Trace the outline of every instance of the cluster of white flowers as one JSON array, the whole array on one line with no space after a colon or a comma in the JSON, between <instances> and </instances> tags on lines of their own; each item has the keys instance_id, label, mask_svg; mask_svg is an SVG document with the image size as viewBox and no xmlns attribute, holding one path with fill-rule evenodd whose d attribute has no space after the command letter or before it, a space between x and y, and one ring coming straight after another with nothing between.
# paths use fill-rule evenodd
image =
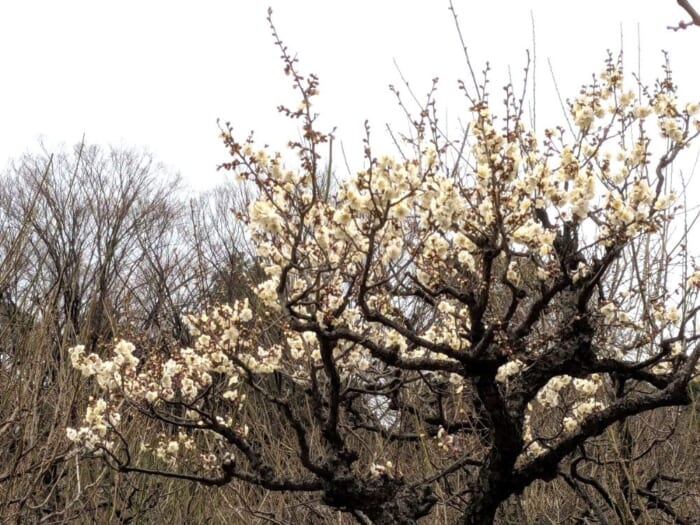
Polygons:
<instances>
[{"instance_id":1,"label":"cluster of white flowers","mask_svg":"<svg viewBox=\"0 0 700 525\"><path fill-rule=\"evenodd\" d=\"M191 435L181 431L177 433L177 434L175 439L169 439L161 434L156 447L155 448L155 454L157 458L169 463L175 463L181 453L187 455L196 448L194 440Z\"/></svg>"},{"instance_id":2,"label":"cluster of white flowers","mask_svg":"<svg viewBox=\"0 0 700 525\"><path fill-rule=\"evenodd\" d=\"M572 379L569 375L554 376L537 394L537 401L545 408L550 408L558 406L560 398L560 391L571 384Z\"/></svg>"},{"instance_id":3,"label":"cluster of white flowers","mask_svg":"<svg viewBox=\"0 0 700 525\"><path fill-rule=\"evenodd\" d=\"M284 218L279 214L279 210L275 209L274 205L265 201L259 200L253 202L250 207L250 218L264 230L273 234L279 234L283 232Z\"/></svg>"},{"instance_id":4,"label":"cluster of white flowers","mask_svg":"<svg viewBox=\"0 0 700 525\"><path fill-rule=\"evenodd\" d=\"M114 347L112 360L103 361L96 353L85 355L85 345L78 345L69 349L69 353L73 367L81 371L84 377L96 376L99 386L104 389L121 388L124 377L128 378L134 374L139 361L133 354L135 349L134 345L124 340L119 340Z\"/></svg>"},{"instance_id":5,"label":"cluster of white flowers","mask_svg":"<svg viewBox=\"0 0 700 525\"><path fill-rule=\"evenodd\" d=\"M545 386L541 388L536 397L537 402L546 411L550 411L554 408L563 405L566 412L570 414L563 417L561 424L563 430L568 433L574 432L585 417L604 408L605 404L596 400L595 396L603 385L603 377L599 374L593 374L586 378L576 378L566 375L552 377ZM526 453L532 456L538 456L546 450L538 440L533 438L532 416L534 408L533 404L529 404L523 421L523 438L527 446ZM570 388L569 395L565 397L563 392ZM571 399L572 394L574 398L573 405Z\"/></svg>"},{"instance_id":6,"label":"cluster of white flowers","mask_svg":"<svg viewBox=\"0 0 700 525\"><path fill-rule=\"evenodd\" d=\"M686 282L688 287L695 288L700 288L700 269L697 269L688 277Z\"/></svg>"},{"instance_id":7,"label":"cluster of white flowers","mask_svg":"<svg viewBox=\"0 0 700 525\"><path fill-rule=\"evenodd\" d=\"M193 348L179 348L166 360L158 354L148 356L143 362L134 356L135 346L127 341L117 341L113 347L111 359L104 359L95 353L85 355L85 346L79 345L69 349L72 365L86 377L95 376L103 396L90 402L80 429L67 429L68 438L89 450L106 445L111 441L110 431L118 425L123 399L131 404L157 407L159 403L177 401L187 404L194 403L202 392L212 385L212 373L222 373L229 377L223 397L231 402L241 403L245 399L244 395L239 396L237 392L239 368L235 362L245 362L251 366L266 363L267 356L259 355L251 359L248 339L239 337L253 318L248 301L244 300L231 306L220 306L198 316L187 316L186 321L192 334L197 338ZM175 446L168 443L160 445L158 457L174 457ZM198 423L199 418L196 412L191 411L192 419Z\"/></svg>"},{"instance_id":8,"label":"cluster of white flowers","mask_svg":"<svg viewBox=\"0 0 700 525\"><path fill-rule=\"evenodd\" d=\"M95 399L91 397L89 401L85 416L83 420L84 425L77 429L68 427L66 433L68 439L80 445L89 450L93 450L99 445L109 449L112 447L112 441L107 439L110 429L118 426L121 418L119 412L108 406L104 399Z\"/></svg>"},{"instance_id":9,"label":"cluster of white flowers","mask_svg":"<svg viewBox=\"0 0 700 525\"><path fill-rule=\"evenodd\" d=\"M573 408L572 413L573 418L577 421L580 422L589 415L599 411L605 408L605 406L602 402L589 399L590 400L581 401L576 404Z\"/></svg>"},{"instance_id":10,"label":"cluster of white flowers","mask_svg":"<svg viewBox=\"0 0 700 525\"><path fill-rule=\"evenodd\" d=\"M664 323L669 323L673 325L678 325L681 318L681 314L677 307L671 306L658 305L654 309L653 315L655 320Z\"/></svg>"},{"instance_id":11,"label":"cluster of white flowers","mask_svg":"<svg viewBox=\"0 0 700 525\"><path fill-rule=\"evenodd\" d=\"M384 463L372 463L369 468L370 475L375 478L384 477L393 477L394 466L392 461L388 460Z\"/></svg>"},{"instance_id":12,"label":"cluster of white flowers","mask_svg":"<svg viewBox=\"0 0 700 525\"><path fill-rule=\"evenodd\" d=\"M672 369L672 364L667 361L660 361L653 366L651 370L654 374L660 375L664 375L669 373Z\"/></svg>"},{"instance_id":13,"label":"cluster of white flowers","mask_svg":"<svg viewBox=\"0 0 700 525\"><path fill-rule=\"evenodd\" d=\"M506 363L498 368L496 376L496 381L503 383L507 382L509 378L515 375L521 371L524 367L525 363L518 359L516 359Z\"/></svg>"},{"instance_id":14,"label":"cluster of white flowers","mask_svg":"<svg viewBox=\"0 0 700 525\"><path fill-rule=\"evenodd\" d=\"M161 432L156 434L153 444L147 441L141 442L140 453L151 453L154 457L167 464L173 465L176 463L197 463L198 467L202 467L206 470L211 470L215 467L214 462L218 461L217 455L210 453L202 453L196 454L197 446L191 432L178 431L175 435L167 435Z\"/></svg>"},{"instance_id":15,"label":"cluster of white flowers","mask_svg":"<svg viewBox=\"0 0 700 525\"><path fill-rule=\"evenodd\" d=\"M578 426L579 423L575 418L567 416L563 418L562 425L563 427L566 432L571 433L575 431Z\"/></svg>"},{"instance_id":16,"label":"cluster of white flowers","mask_svg":"<svg viewBox=\"0 0 700 525\"><path fill-rule=\"evenodd\" d=\"M596 393L602 385L602 376L599 374L591 374L590 379L586 378L577 378L573 379L573 385L575 390L579 393L588 396L592 396L596 394Z\"/></svg>"},{"instance_id":17,"label":"cluster of white flowers","mask_svg":"<svg viewBox=\"0 0 700 525\"><path fill-rule=\"evenodd\" d=\"M450 434L440 425L436 436L436 440L438 448L446 452L450 453L454 452L455 448L455 440L454 436Z\"/></svg>"},{"instance_id":18,"label":"cluster of white flowers","mask_svg":"<svg viewBox=\"0 0 700 525\"><path fill-rule=\"evenodd\" d=\"M543 447L538 441L532 441L529 445L526 450L526 454L532 457L537 457L541 455L547 451L547 448Z\"/></svg>"}]
</instances>

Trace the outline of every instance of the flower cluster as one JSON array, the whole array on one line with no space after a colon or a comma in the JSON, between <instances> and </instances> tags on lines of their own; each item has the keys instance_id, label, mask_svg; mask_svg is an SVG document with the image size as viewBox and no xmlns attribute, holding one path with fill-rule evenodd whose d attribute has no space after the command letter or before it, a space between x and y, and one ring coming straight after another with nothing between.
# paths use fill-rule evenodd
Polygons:
<instances>
[{"instance_id":1,"label":"flower cluster","mask_svg":"<svg viewBox=\"0 0 700 525\"><path fill-rule=\"evenodd\" d=\"M372 463L369 468L369 472L371 477L377 478L384 477L393 477L394 466L392 461L388 460L384 464L376 463Z\"/></svg>"},{"instance_id":2,"label":"flower cluster","mask_svg":"<svg viewBox=\"0 0 700 525\"><path fill-rule=\"evenodd\" d=\"M573 434L586 417L605 408L605 404L597 399L603 384L603 377L599 374L593 374L584 378L577 378L566 375L553 376L539 391L536 397L537 403L543 410L545 414L554 414L553 409L561 407L559 413L564 415L557 423L564 432ZM538 429L533 427L533 412L535 408L531 402L524 418L523 429L523 438L526 445L526 453L532 456L537 456L546 451L545 445L549 446L551 440L541 438L535 439Z\"/></svg>"},{"instance_id":3,"label":"flower cluster","mask_svg":"<svg viewBox=\"0 0 700 525\"><path fill-rule=\"evenodd\" d=\"M89 401L85 416L83 421L84 425L77 429L71 428L67 428L67 435L68 439L83 446L89 450L93 450L99 445L107 449L111 449L113 445L112 441L108 439L110 429L115 428L120 423L121 417L116 407L109 407L104 399L96 399L91 397Z\"/></svg>"},{"instance_id":4,"label":"flower cluster","mask_svg":"<svg viewBox=\"0 0 700 525\"><path fill-rule=\"evenodd\" d=\"M134 344L121 340L113 346L111 359L104 359L95 353L86 355L84 346L79 345L69 350L73 366L86 377L95 376L103 397L92 401L83 420L84 425L78 430L69 429L68 437L90 451L111 441L124 403L156 411L166 403L181 403L193 409L186 412L183 421L204 425L197 410L197 403L201 396L214 387L213 375L220 375L227 378L225 382L215 385L221 392L222 398L235 405L245 401L245 395L238 395L238 378L246 366L262 367L270 357L262 352L250 352L250 343L244 336L248 333L252 315L249 303L245 300L230 306L220 306L198 316L190 315L186 319L191 332L196 338L194 348L180 348L167 359L158 354L149 356L143 362L134 356ZM159 444L157 458L173 459L178 448L169 441ZM232 427L233 421L221 422Z\"/></svg>"},{"instance_id":5,"label":"flower cluster","mask_svg":"<svg viewBox=\"0 0 700 525\"><path fill-rule=\"evenodd\" d=\"M525 363L519 360L514 360L508 362L500 367L499 368L496 375L496 381L503 383L507 381L510 377L515 375L523 369L525 365Z\"/></svg>"}]
</instances>

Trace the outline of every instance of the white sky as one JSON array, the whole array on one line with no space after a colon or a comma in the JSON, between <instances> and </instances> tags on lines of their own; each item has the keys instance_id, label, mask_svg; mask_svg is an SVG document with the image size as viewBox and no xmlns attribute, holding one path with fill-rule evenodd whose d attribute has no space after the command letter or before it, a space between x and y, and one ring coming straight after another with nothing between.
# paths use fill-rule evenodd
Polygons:
<instances>
[{"instance_id":1,"label":"white sky","mask_svg":"<svg viewBox=\"0 0 700 525\"><path fill-rule=\"evenodd\" d=\"M456 79L468 77L447 0L300 0L296 1L210 0L192 1L0 0L0 170L12 157L37 148L40 136L49 144L78 142L84 133L88 142L146 146L163 162L177 170L196 188L211 186L223 179L214 167L227 158L219 142L216 119L230 120L240 136L255 128L258 140L280 146L295 131L274 108L282 102L294 107L298 99L285 77L265 19L267 6L272 5L278 31L289 48L298 54L302 70L320 75L320 110L327 125L335 126L352 162L360 158L363 119L370 118L378 148L388 145L383 128L388 121L401 130L402 120L387 86L401 83L393 62L394 58L417 92L424 94L434 76L440 76L440 97L450 123L465 115L465 102L456 89ZM674 33L666 28L687 17L674 0L453 0L473 59L478 68L488 59L494 72L491 92L497 95L509 64L516 79L520 78L527 48L532 46L530 11L534 13L537 45L538 127L563 122L558 103L552 96L547 60L551 59L563 96L573 96L592 72L601 70L606 49L619 50L622 30L628 72L637 69L637 29L641 34L643 76L651 81L661 62L661 48L669 51L683 96L700 100L700 79L696 76L700 27Z\"/></svg>"}]
</instances>

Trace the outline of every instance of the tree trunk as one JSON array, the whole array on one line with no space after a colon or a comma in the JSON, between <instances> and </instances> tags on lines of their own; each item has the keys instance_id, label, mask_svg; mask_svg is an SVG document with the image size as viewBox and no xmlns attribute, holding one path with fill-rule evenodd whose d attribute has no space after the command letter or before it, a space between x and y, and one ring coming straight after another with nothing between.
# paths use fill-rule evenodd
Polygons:
<instances>
[{"instance_id":1,"label":"tree trunk","mask_svg":"<svg viewBox=\"0 0 700 525\"><path fill-rule=\"evenodd\" d=\"M492 498L485 497L482 495L475 495L475 499L470 503L459 522L460 525L489 525L493 523L499 503L492 500Z\"/></svg>"}]
</instances>

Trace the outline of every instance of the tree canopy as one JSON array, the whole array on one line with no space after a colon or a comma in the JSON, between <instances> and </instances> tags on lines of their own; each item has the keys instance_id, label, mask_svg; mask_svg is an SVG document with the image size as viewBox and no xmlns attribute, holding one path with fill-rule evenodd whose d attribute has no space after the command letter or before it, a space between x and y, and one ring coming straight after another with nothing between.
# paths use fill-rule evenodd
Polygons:
<instances>
[{"instance_id":1,"label":"tree canopy","mask_svg":"<svg viewBox=\"0 0 700 525\"><path fill-rule=\"evenodd\" d=\"M333 134L317 129L314 100L318 93L318 78L304 74L272 28L288 75L300 99L297 107L279 107L282 114L298 122L303 137L290 141L288 152L273 152L225 123L220 134L230 157L222 166L247 188L248 204L237 213L256 252L244 264L262 272L241 277L249 293L184 316L191 343L163 353L118 340L107 353L92 351L81 344L70 349L71 364L96 382L84 417L67 435L86 452L100 454L116 471L171 477L213 486L244 482L272 491L318 494L323 504L366 524L411 524L426 516L449 516L449 523L492 523L500 506L538 481L564 480L586 500L597 519L642 511L620 506L599 484L591 496L573 464L600 456L595 439L640 414L688 404L700 357L697 327L700 270L689 251L692 221L684 204L683 180L674 177L673 164L699 135L698 104L680 102L667 61L657 82L648 87L624 71L621 58L608 56L601 71L567 102L566 122L539 132L528 125L526 89L505 85L501 101L489 94L487 77L460 85L468 103L468 123L456 141L438 123L434 89L411 117L411 129L399 138L394 155L376 155L367 123L364 165L351 176L332 182L322 163ZM659 479L637 496L666 516L678 515L654 489ZM121 428L142 420L146 433L127 435Z\"/></svg>"}]
</instances>

